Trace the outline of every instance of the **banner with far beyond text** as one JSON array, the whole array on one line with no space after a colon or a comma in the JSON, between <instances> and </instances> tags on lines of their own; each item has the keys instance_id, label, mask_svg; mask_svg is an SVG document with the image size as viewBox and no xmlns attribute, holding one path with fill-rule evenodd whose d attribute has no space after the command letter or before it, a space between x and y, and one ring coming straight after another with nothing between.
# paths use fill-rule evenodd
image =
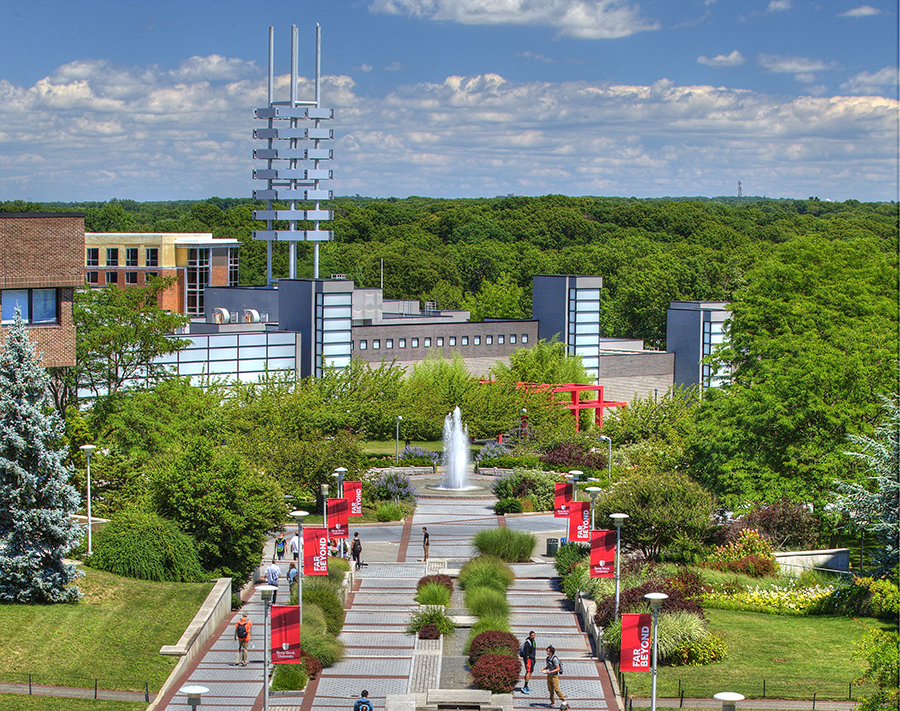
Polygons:
<instances>
[{"instance_id":1,"label":"banner with far beyond text","mask_svg":"<svg viewBox=\"0 0 900 711\"><path fill-rule=\"evenodd\" d=\"M615 577L616 532L612 530L592 531L590 551L590 577L599 578Z\"/></svg>"},{"instance_id":2,"label":"banner with far beyond text","mask_svg":"<svg viewBox=\"0 0 900 711\"><path fill-rule=\"evenodd\" d=\"M271 609L271 663L276 664L296 664L302 662L300 650L301 641L300 606L282 606L274 605Z\"/></svg>"},{"instance_id":3,"label":"banner with far beyond text","mask_svg":"<svg viewBox=\"0 0 900 711\"><path fill-rule=\"evenodd\" d=\"M320 527L303 529L303 575L327 575L328 541L327 529Z\"/></svg>"},{"instance_id":4,"label":"banner with far beyond text","mask_svg":"<svg viewBox=\"0 0 900 711\"><path fill-rule=\"evenodd\" d=\"M590 502L570 502L570 513L568 521L569 542L587 543L591 542Z\"/></svg>"},{"instance_id":5,"label":"banner with far beyond text","mask_svg":"<svg viewBox=\"0 0 900 711\"><path fill-rule=\"evenodd\" d=\"M564 482L555 482L555 489L554 518L567 518L569 515L569 507L572 501L572 484Z\"/></svg>"},{"instance_id":6,"label":"banner with far beyond text","mask_svg":"<svg viewBox=\"0 0 900 711\"><path fill-rule=\"evenodd\" d=\"M651 671L651 663L652 641L651 633L652 615L648 613L642 614L621 614L621 621L622 626L621 643L620 672L641 672Z\"/></svg>"},{"instance_id":7,"label":"banner with far beyond text","mask_svg":"<svg viewBox=\"0 0 900 711\"><path fill-rule=\"evenodd\" d=\"M328 499L327 504L328 528L328 534L331 539L343 539L348 538L348 526L349 504L346 498Z\"/></svg>"},{"instance_id":8,"label":"banner with far beyond text","mask_svg":"<svg viewBox=\"0 0 900 711\"><path fill-rule=\"evenodd\" d=\"M349 516L359 516L363 515L362 504L362 489L361 482L357 481L344 481L344 497L348 500L350 508L349 512Z\"/></svg>"}]
</instances>

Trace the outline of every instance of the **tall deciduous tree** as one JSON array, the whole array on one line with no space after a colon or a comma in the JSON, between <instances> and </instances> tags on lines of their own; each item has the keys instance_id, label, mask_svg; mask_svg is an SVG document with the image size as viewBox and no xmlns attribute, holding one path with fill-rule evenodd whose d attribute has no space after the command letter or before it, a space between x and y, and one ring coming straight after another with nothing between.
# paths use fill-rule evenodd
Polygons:
<instances>
[{"instance_id":1,"label":"tall deciduous tree","mask_svg":"<svg viewBox=\"0 0 900 711\"><path fill-rule=\"evenodd\" d=\"M189 317L165 311L158 304L159 294L171 284L171 279L153 281L148 286L120 289L115 286L108 286L102 289L84 289L76 292L73 313L77 330L76 375L78 386L88 388L95 396L113 395L137 379L144 385L152 385L166 375L166 368L153 360L160 356L176 352L187 345L187 341L165 337L189 322Z\"/></svg>"},{"instance_id":2,"label":"tall deciduous tree","mask_svg":"<svg viewBox=\"0 0 900 711\"><path fill-rule=\"evenodd\" d=\"M19 312L9 328L4 348L0 354L0 602L35 603L73 602L81 596L73 583L77 576L74 566L63 562L63 557L79 540L80 532L69 516L78 509L80 498L68 481L71 473L65 463L65 446L61 443L63 424L58 414L50 410L47 374L40 364Z\"/></svg>"}]
</instances>

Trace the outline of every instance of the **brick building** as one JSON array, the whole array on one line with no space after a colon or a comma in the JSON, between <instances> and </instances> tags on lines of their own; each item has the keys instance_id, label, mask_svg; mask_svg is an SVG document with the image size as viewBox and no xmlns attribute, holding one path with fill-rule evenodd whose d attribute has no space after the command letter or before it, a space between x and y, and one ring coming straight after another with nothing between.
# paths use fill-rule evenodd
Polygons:
<instances>
[{"instance_id":1,"label":"brick building","mask_svg":"<svg viewBox=\"0 0 900 711\"><path fill-rule=\"evenodd\" d=\"M206 286L238 286L238 240L214 238L209 233L85 233L84 278L89 285L99 287L114 284L121 288L144 285L153 277L166 278L172 276L176 277L175 283L161 294L160 307L167 310L196 316L203 315Z\"/></svg>"},{"instance_id":2,"label":"brick building","mask_svg":"<svg viewBox=\"0 0 900 711\"><path fill-rule=\"evenodd\" d=\"M29 336L35 344L44 367L75 366L76 335L72 311L74 290L84 283L83 259L84 249L84 214L71 212L67 213L0 213L0 308L3 328L12 322L18 305L28 326Z\"/></svg>"}]
</instances>

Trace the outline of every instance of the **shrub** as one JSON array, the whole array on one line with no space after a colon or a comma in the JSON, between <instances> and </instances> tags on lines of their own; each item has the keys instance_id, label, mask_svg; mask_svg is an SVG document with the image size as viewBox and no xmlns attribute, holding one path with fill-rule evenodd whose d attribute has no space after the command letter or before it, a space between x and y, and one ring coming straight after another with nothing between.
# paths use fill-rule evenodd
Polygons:
<instances>
[{"instance_id":1,"label":"shrub","mask_svg":"<svg viewBox=\"0 0 900 711\"><path fill-rule=\"evenodd\" d=\"M802 550L817 547L819 540L819 523L815 515L808 510L805 504L783 499L770 504L760 504L740 520L744 527L758 530L761 535L770 540L777 550Z\"/></svg>"},{"instance_id":2,"label":"shrub","mask_svg":"<svg viewBox=\"0 0 900 711\"><path fill-rule=\"evenodd\" d=\"M868 681L874 684L877 688L873 695L863 698L859 707L859 711L875 711L897 709L900 696L898 689L898 633L875 629L867 632L856 644L852 657L857 660L865 662L867 667L862 677L857 683Z\"/></svg>"},{"instance_id":3,"label":"shrub","mask_svg":"<svg viewBox=\"0 0 900 711\"><path fill-rule=\"evenodd\" d=\"M426 585L431 584L438 584L444 586L452 594L454 587L453 580L450 576L442 574L432 574L420 578L417 584L417 590Z\"/></svg>"},{"instance_id":4,"label":"shrub","mask_svg":"<svg viewBox=\"0 0 900 711\"><path fill-rule=\"evenodd\" d=\"M198 558L197 548L192 538L178 529L175 524L155 514L132 510L124 512L112 520L94 536L93 551L90 564L98 569L126 577L153 581L190 582L203 580L203 573Z\"/></svg>"},{"instance_id":5,"label":"shrub","mask_svg":"<svg viewBox=\"0 0 900 711\"><path fill-rule=\"evenodd\" d=\"M776 565L774 557L767 557L755 555L748 555L737 560L716 561L709 565L716 570L741 574L753 577L767 577L775 574L776 570Z\"/></svg>"},{"instance_id":6,"label":"shrub","mask_svg":"<svg viewBox=\"0 0 900 711\"><path fill-rule=\"evenodd\" d=\"M302 665L306 671L310 679L315 678L320 674L323 668L322 663L316 658L301 649L301 653ZM278 665L282 667L287 665Z\"/></svg>"},{"instance_id":7,"label":"shrub","mask_svg":"<svg viewBox=\"0 0 900 711\"><path fill-rule=\"evenodd\" d=\"M423 605L438 605L445 606L449 604L451 596L450 591L444 586L438 583L430 583L418 588L415 598L416 602Z\"/></svg>"},{"instance_id":8,"label":"shrub","mask_svg":"<svg viewBox=\"0 0 900 711\"><path fill-rule=\"evenodd\" d=\"M329 635L318 635L310 634L309 630L305 630L301 637L301 649L320 662L322 667L328 667L341 660L344 654L344 646L340 641Z\"/></svg>"},{"instance_id":9,"label":"shrub","mask_svg":"<svg viewBox=\"0 0 900 711\"><path fill-rule=\"evenodd\" d=\"M709 559L712 563L721 562L735 562L750 556L766 557L774 559L774 549L771 542L754 529L742 529L739 534L737 540L717 548L710 554Z\"/></svg>"},{"instance_id":10,"label":"shrub","mask_svg":"<svg viewBox=\"0 0 900 711\"><path fill-rule=\"evenodd\" d=\"M465 590L471 587L492 587L503 592L513 583L514 576L510 568L501 560L495 556L482 555L474 558L464 564L459 573L458 580L460 587Z\"/></svg>"},{"instance_id":11,"label":"shrub","mask_svg":"<svg viewBox=\"0 0 900 711\"><path fill-rule=\"evenodd\" d=\"M575 563L585 560L589 556L590 550L589 545L575 542L568 542L558 548L555 559L555 566L557 571L560 576L564 576L568 574Z\"/></svg>"},{"instance_id":12,"label":"shrub","mask_svg":"<svg viewBox=\"0 0 900 711\"><path fill-rule=\"evenodd\" d=\"M346 559L339 557L329 556L327 560L328 569L328 573L327 577L331 580L336 580L340 586L343 582L345 573L349 572L350 568L350 564Z\"/></svg>"},{"instance_id":13,"label":"shrub","mask_svg":"<svg viewBox=\"0 0 900 711\"><path fill-rule=\"evenodd\" d=\"M495 466L491 460L495 460L509 455L510 451L506 446L501 443L495 442L489 442L482 447L475 457L476 464L484 464L487 466Z\"/></svg>"},{"instance_id":14,"label":"shrub","mask_svg":"<svg viewBox=\"0 0 900 711\"><path fill-rule=\"evenodd\" d=\"M329 633L335 635L339 634L344 622L344 610L339 597L333 591L323 588L304 586L303 591L303 605L316 605L321 609L325 617L326 627Z\"/></svg>"},{"instance_id":15,"label":"shrub","mask_svg":"<svg viewBox=\"0 0 900 711\"><path fill-rule=\"evenodd\" d=\"M506 498L498 501L494 506L494 511L496 515L502 515L512 513L523 513L523 504L519 499L511 498Z\"/></svg>"},{"instance_id":16,"label":"shrub","mask_svg":"<svg viewBox=\"0 0 900 711\"><path fill-rule=\"evenodd\" d=\"M862 577L853 577L850 582L836 587L832 593L816 605L815 611L821 614L829 614L853 616L872 616L890 620L896 620L900 606L900 594L898 594L898 587L888 580Z\"/></svg>"},{"instance_id":17,"label":"shrub","mask_svg":"<svg viewBox=\"0 0 900 711\"><path fill-rule=\"evenodd\" d=\"M473 538L473 546L481 555L494 556L506 562L525 562L529 561L537 543L536 537L531 533L503 528L489 528L478 531Z\"/></svg>"},{"instance_id":18,"label":"shrub","mask_svg":"<svg viewBox=\"0 0 900 711\"><path fill-rule=\"evenodd\" d=\"M400 506L392 502L386 502L378 505L376 508L375 514L377 521L381 522L396 521L404 519L404 513Z\"/></svg>"},{"instance_id":19,"label":"shrub","mask_svg":"<svg viewBox=\"0 0 900 711\"><path fill-rule=\"evenodd\" d=\"M275 691L287 691L302 690L306 685L310 677L303 663L299 664L276 664L272 678L271 685L271 689Z\"/></svg>"},{"instance_id":20,"label":"shrub","mask_svg":"<svg viewBox=\"0 0 900 711\"><path fill-rule=\"evenodd\" d=\"M833 587L817 585L810 587L801 586L794 580L789 585L766 588L755 587L751 589L744 589L728 593L716 591L708 593L704 596L704 604L711 607L790 615L791 614L806 614L819 608L824 600L830 595Z\"/></svg>"},{"instance_id":21,"label":"shrub","mask_svg":"<svg viewBox=\"0 0 900 711\"><path fill-rule=\"evenodd\" d=\"M709 634L705 620L699 614L683 611L667 613L660 613L658 619L658 660L663 665L677 663L677 652L680 648L704 641ZM605 647L617 656L621 647L621 624L608 625L604 630L603 641Z\"/></svg>"},{"instance_id":22,"label":"shrub","mask_svg":"<svg viewBox=\"0 0 900 711\"><path fill-rule=\"evenodd\" d=\"M440 463L441 456L437 453L426 450L420 447L407 445L404 450L400 453L400 459L405 465L412 466L434 466Z\"/></svg>"},{"instance_id":23,"label":"shrub","mask_svg":"<svg viewBox=\"0 0 900 711\"><path fill-rule=\"evenodd\" d=\"M422 627L427 624L434 625L441 634L451 634L455 628L455 625L447 614L443 606L422 606L412 614L406 629L407 634L417 634Z\"/></svg>"},{"instance_id":24,"label":"shrub","mask_svg":"<svg viewBox=\"0 0 900 711\"><path fill-rule=\"evenodd\" d=\"M520 662L518 658L502 654L484 654L470 670L477 687L488 690L494 693L510 693L516 685L520 670Z\"/></svg>"},{"instance_id":25,"label":"shrub","mask_svg":"<svg viewBox=\"0 0 900 711\"><path fill-rule=\"evenodd\" d=\"M506 598L505 592L489 587L471 587L466 590L465 603L471 613L480 618L487 616L498 616L509 617L509 604Z\"/></svg>"},{"instance_id":26,"label":"shrub","mask_svg":"<svg viewBox=\"0 0 900 711\"><path fill-rule=\"evenodd\" d=\"M516 468L512 474L505 475L496 480L492 486L492 491L498 499L513 498L523 499L527 497L531 499L535 509L541 511L552 510L554 503L554 486L559 478L554 474L534 469L526 469Z\"/></svg>"},{"instance_id":27,"label":"shrub","mask_svg":"<svg viewBox=\"0 0 900 711\"><path fill-rule=\"evenodd\" d=\"M372 489L372 495L373 499L381 501L403 501L416 502L416 494L408 476L399 472L386 472L379 477L374 483Z\"/></svg>"},{"instance_id":28,"label":"shrub","mask_svg":"<svg viewBox=\"0 0 900 711\"><path fill-rule=\"evenodd\" d=\"M421 639L431 640L440 638L441 634L437 627L433 624L425 624L418 630L418 637Z\"/></svg>"},{"instance_id":29,"label":"shrub","mask_svg":"<svg viewBox=\"0 0 900 711\"><path fill-rule=\"evenodd\" d=\"M518 639L511 633L495 631L486 631L475 636L469 644L469 663L472 667L484 654L503 654L517 658L520 645Z\"/></svg>"},{"instance_id":30,"label":"shrub","mask_svg":"<svg viewBox=\"0 0 900 711\"><path fill-rule=\"evenodd\" d=\"M488 614L481 617L470 629L470 639L474 639L477 635L488 631L505 632L509 633L511 631L507 615L502 615Z\"/></svg>"},{"instance_id":31,"label":"shrub","mask_svg":"<svg viewBox=\"0 0 900 711\"><path fill-rule=\"evenodd\" d=\"M714 634L708 634L705 639L683 643L674 650L670 664L675 665L684 665L697 666L724 661L727 657L727 645L722 638Z\"/></svg>"},{"instance_id":32,"label":"shrub","mask_svg":"<svg viewBox=\"0 0 900 711\"><path fill-rule=\"evenodd\" d=\"M645 594L652 592L661 592L669 595L668 599L663 601L661 609L668 613L679 611L694 613L705 621L705 617L699 604L694 600L687 598L680 590L663 580L650 580L635 587L620 592L620 613L643 612L649 611L649 604L644 598ZM615 596L614 594L597 601L597 611L594 618L597 625L605 628L611 626L615 613Z\"/></svg>"},{"instance_id":33,"label":"shrub","mask_svg":"<svg viewBox=\"0 0 900 711\"><path fill-rule=\"evenodd\" d=\"M584 471L593 476L593 470L599 470L607 467L606 453L592 452L585 443L577 442L563 442L555 445L541 456L541 463L560 470L567 470L576 468Z\"/></svg>"},{"instance_id":34,"label":"shrub","mask_svg":"<svg viewBox=\"0 0 900 711\"><path fill-rule=\"evenodd\" d=\"M569 600L575 600L578 593L589 589L590 585L590 571L588 561L583 561L573 565L569 573L562 580L563 591Z\"/></svg>"}]
</instances>

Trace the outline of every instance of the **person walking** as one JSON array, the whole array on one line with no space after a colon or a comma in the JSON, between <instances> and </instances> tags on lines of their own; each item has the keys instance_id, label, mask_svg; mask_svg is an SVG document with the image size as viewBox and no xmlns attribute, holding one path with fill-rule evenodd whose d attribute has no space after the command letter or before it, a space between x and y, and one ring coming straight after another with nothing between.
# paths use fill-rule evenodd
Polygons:
<instances>
[{"instance_id":1,"label":"person walking","mask_svg":"<svg viewBox=\"0 0 900 711\"><path fill-rule=\"evenodd\" d=\"M361 540L358 532L355 532L353 540L350 549L352 558L355 563L355 570L359 571L362 565L361 560L362 547Z\"/></svg>"},{"instance_id":2,"label":"person walking","mask_svg":"<svg viewBox=\"0 0 900 711\"><path fill-rule=\"evenodd\" d=\"M536 655L535 632L531 630L522 647L522 656L525 670L524 681L522 692L526 694L530 694L530 689L528 684L536 662Z\"/></svg>"},{"instance_id":3,"label":"person walking","mask_svg":"<svg viewBox=\"0 0 900 711\"><path fill-rule=\"evenodd\" d=\"M546 666L541 671L547 675L547 682L551 707L554 702L554 694L558 696L561 702L565 702L565 698L560 690L558 677L562 672L560 661L555 652L555 648L552 645L547 647L547 651Z\"/></svg>"},{"instance_id":4,"label":"person walking","mask_svg":"<svg viewBox=\"0 0 900 711\"><path fill-rule=\"evenodd\" d=\"M428 558L429 548L429 535L427 530L427 526L422 528L423 534L423 541L424 557L423 561L427 562Z\"/></svg>"},{"instance_id":5,"label":"person walking","mask_svg":"<svg viewBox=\"0 0 900 711\"><path fill-rule=\"evenodd\" d=\"M286 575L287 581L288 579L289 587L293 585L298 575L298 571L295 564L291 563L288 571Z\"/></svg>"},{"instance_id":6,"label":"person walking","mask_svg":"<svg viewBox=\"0 0 900 711\"><path fill-rule=\"evenodd\" d=\"M235 625L234 637L238 644L236 665L247 666L248 649L251 639L251 633L252 623L244 613Z\"/></svg>"},{"instance_id":7,"label":"person walking","mask_svg":"<svg viewBox=\"0 0 900 711\"><path fill-rule=\"evenodd\" d=\"M273 557L271 564L265 571L267 584L276 588L272 596L272 605L276 604L278 582L281 572L274 558Z\"/></svg>"},{"instance_id":8,"label":"person walking","mask_svg":"<svg viewBox=\"0 0 900 711\"><path fill-rule=\"evenodd\" d=\"M275 541L275 552L279 561L283 560L286 548L286 544L287 542L284 537L284 533L281 531Z\"/></svg>"},{"instance_id":9,"label":"person walking","mask_svg":"<svg viewBox=\"0 0 900 711\"><path fill-rule=\"evenodd\" d=\"M368 690L363 690L359 699L354 703L353 711L375 711L371 701L368 698Z\"/></svg>"},{"instance_id":10,"label":"person walking","mask_svg":"<svg viewBox=\"0 0 900 711\"><path fill-rule=\"evenodd\" d=\"M298 561L299 551L299 535L295 534L290 540L289 544L292 555L295 562Z\"/></svg>"}]
</instances>

